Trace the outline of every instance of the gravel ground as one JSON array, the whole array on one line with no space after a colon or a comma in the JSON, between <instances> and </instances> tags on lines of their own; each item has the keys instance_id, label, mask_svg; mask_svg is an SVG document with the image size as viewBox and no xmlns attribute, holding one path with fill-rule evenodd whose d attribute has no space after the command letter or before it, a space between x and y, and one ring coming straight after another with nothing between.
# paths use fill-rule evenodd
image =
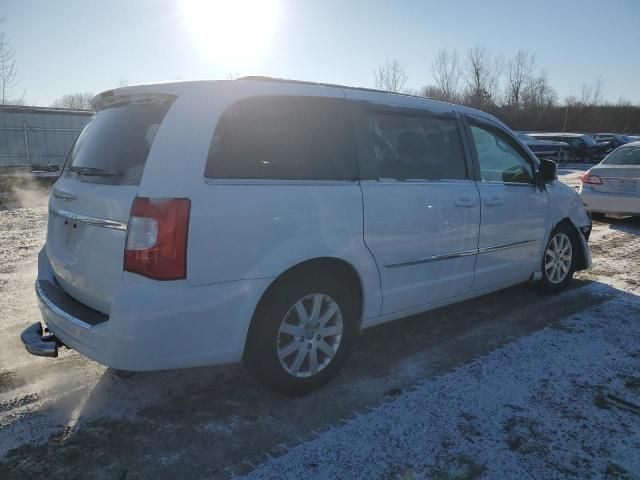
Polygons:
<instances>
[{"instance_id":1,"label":"gravel ground","mask_svg":"<svg viewBox=\"0 0 640 480\"><path fill-rule=\"evenodd\" d=\"M578 274L569 291L557 296L542 296L536 285L528 284L365 331L342 374L328 386L302 399L284 399L263 389L236 366L124 375L67 350L56 360L36 358L25 353L17 339L22 328L39 318L33 288L37 253L44 241L47 208L32 201L31 207L0 210L0 478L224 478L246 474L258 478L314 476L325 478L489 478L499 476L626 478L640 477L639 428L640 327L636 321L640 316L640 222L627 218L595 223L591 241L594 269ZM561 169L562 179L575 186L581 168Z\"/></svg>"}]
</instances>

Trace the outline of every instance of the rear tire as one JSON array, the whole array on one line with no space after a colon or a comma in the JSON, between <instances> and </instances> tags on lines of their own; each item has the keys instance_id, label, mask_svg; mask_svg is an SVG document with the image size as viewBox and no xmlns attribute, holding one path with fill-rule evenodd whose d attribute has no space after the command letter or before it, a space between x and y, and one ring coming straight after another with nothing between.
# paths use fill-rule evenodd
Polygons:
<instances>
[{"instance_id":1,"label":"rear tire","mask_svg":"<svg viewBox=\"0 0 640 480\"><path fill-rule=\"evenodd\" d=\"M542 284L544 293L554 294L564 290L570 282L575 271L579 246L576 236L576 231L564 223L560 223L552 232L544 252L542 262Z\"/></svg>"},{"instance_id":2,"label":"rear tire","mask_svg":"<svg viewBox=\"0 0 640 480\"><path fill-rule=\"evenodd\" d=\"M282 281L271 289L256 309L248 337L243 361L248 371L269 389L288 396L300 396L319 388L333 378L344 364L353 346L357 335L359 310L346 283L336 277L315 273L299 274Z\"/></svg>"}]
</instances>

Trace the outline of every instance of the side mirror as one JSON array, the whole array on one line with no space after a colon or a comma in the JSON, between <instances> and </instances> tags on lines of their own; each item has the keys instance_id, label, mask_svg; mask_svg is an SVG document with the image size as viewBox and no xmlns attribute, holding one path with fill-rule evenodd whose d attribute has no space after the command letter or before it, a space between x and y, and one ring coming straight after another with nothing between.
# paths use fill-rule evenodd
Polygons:
<instances>
[{"instance_id":1,"label":"side mirror","mask_svg":"<svg viewBox=\"0 0 640 480\"><path fill-rule=\"evenodd\" d=\"M541 159L539 168L538 173L543 182L547 183L557 179L557 165L554 161L546 159Z\"/></svg>"}]
</instances>

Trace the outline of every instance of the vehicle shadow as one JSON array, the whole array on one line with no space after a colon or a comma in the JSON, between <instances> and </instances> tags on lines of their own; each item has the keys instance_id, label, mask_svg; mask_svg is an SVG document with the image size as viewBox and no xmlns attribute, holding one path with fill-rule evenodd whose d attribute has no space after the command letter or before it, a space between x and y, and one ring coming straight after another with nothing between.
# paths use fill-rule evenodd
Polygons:
<instances>
[{"instance_id":1,"label":"vehicle shadow","mask_svg":"<svg viewBox=\"0 0 640 480\"><path fill-rule=\"evenodd\" d=\"M544 296L535 284L520 285L490 295L365 330L346 367L336 379L322 389L300 398L285 398L268 391L246 374L241 366L212 367L178 371L125 374L107 368L77 408L77 417L72 429L64 428L46 445L20 448L7 456L9 466L25 465L23 456L42 459L30 465L30 474L54 472L71 476L84 475L109 478L122 478L129 472L148 478L223 478L250 470L255 463L284 452L286 448L391 399L419 383L473 361L506 344L546 328L560 328L564 319L617 296L631 294L600 283L576 279L569 290L560 295Z\"/></svg>"},{"instance_id":2,"label":"vehicle shadow","mask_svg":"<svg viewBox=\"0 0 640 480\"><path fill-rule=\"evenodd\" d=\"M615 230L633 235L640 236L640 216L628 216L626 217L605 217L604 219L598 220L603 223L608 224L609 228Z\"/></svg>"}]
</instances>

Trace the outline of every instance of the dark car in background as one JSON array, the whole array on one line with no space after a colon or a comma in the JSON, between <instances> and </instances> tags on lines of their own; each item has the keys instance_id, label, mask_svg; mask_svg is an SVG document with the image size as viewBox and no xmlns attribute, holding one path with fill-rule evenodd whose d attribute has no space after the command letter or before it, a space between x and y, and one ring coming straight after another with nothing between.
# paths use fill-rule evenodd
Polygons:
<instances>
[{"instance_id":1,"label":"dark car in background","mask_svg":"<svg viewBox=\"0 0 640 480\"><path fill-rule=\"evenodd\" d=\"M592 135L596 142L607 142L611 144L612 149L626 144L632 141L628 136L622 134L610 133L598 133Z\"/></svg>"},{"instance_id":2,"label":"dark car in background","mask_svg":"<svg viewBox=\"0 0 640 480\"><path fill-rule=\"evenodd\" d=\"M539 140L524 132L517 132L516 135L538 158L548 158L558 162L566 161L566 150L568 146L568 143L550 140Z\"/></svg>"},{"instance_id":3,"label":"dark car in background","mask_svg":"<svg viewBox=\"0 0 640 480\"><path fill-rule=\"evenodd\" d=\"M600 143L595 141L592 135L576 133L530 133L529 136L541 140L549 140L567 143L566 152L566 156L568 161L591 162L598 162L603 159L607 152L611 150L611 145L607 142Z\"/></svg>"}]
</instances>

